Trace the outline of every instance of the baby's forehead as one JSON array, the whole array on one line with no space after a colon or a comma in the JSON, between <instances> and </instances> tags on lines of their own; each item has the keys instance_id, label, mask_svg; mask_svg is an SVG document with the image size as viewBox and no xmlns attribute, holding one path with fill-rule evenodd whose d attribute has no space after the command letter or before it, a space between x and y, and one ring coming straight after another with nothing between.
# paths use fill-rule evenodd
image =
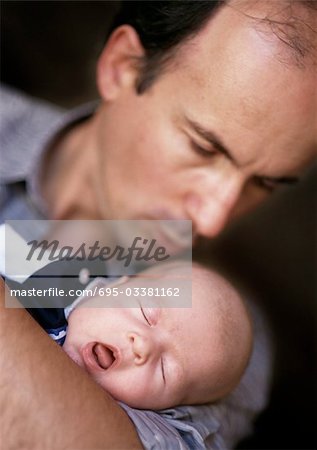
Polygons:
<instances>
[{"instance_id":1,"label":"baby's forehead","mask_svg":"<svg viewBox=\"0 0 317 450\"><path fill-rule=\"evenodd\" d=\"M229 281L213 269L200 265L202 264L178 261L174 261L152 267L136 275L134 282L136 284L141 284L145 281L149 284L165 284L170 280L178 280L181 286L182 280L191 281L193 296L200 297L214 293L220 295L234 293L235 290Z\"/></svg>"},{"instance_id":2,"label":"baby's forehead","mask_svg":"<svg viewBox=\"0 0 317 450\"><path fill-rule=\"evenodd\" d=\"M223 298L224 299L228 297L235 296L237 292L230 282L218 273L216 271L196 265L193 265L192 274L192 291L194 299L201 300L205 298L209 298L214 300Z\"/></svg>"},{"instance_id":3,"label":"baby's forehead","mask_svg":"<svg viewBox=\"0 0 317 450\"><path fill-rule=\"evenodd\" d=\"M199 281L202 286L212 281L219 286L226 283L226 280L218 273L215 270L197 263L192 263L188 261L180 261L176 260L171 262L156 265L145 270L135 275L136 279L142 279L163 280L172 276L186 279L187 278Z\"/></svg>"}]
</instances>

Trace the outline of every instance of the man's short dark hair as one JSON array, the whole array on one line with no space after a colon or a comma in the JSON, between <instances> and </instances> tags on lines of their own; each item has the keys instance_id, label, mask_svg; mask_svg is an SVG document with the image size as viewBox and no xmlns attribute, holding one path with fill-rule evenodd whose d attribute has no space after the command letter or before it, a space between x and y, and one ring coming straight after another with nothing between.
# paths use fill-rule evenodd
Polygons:
<instances>
[{"instance_id":1,"label":"man's short dark hair","mask_svg":"<svg viewBox=\"0 0 317 450\"><path fill-rule=\"evenodd\" d=\"M226 0L154 0L152 1L122 1L121 9L114 22L110 32L115 28L123 24L131 25L137 32L145 51L145 57L136 61L139 65L140 75L136 86L137 92L141 94L152 85L157 76L166 68L179 46L195 36L218 10L225 4L230 5L230 1ZM253 21L259 32L268 32L274 34L278 39L289 47L290 60L299 67L304 66L305 58L310 55L315 66L315 40L317 30L310 25L316 20L317 0L284 0L278 13L262 18L255 17L239 11ZM304 7L307 12L306 16L298 12L298 8ZM260 4L263 0L251 0ZM313 14L313 19L306 17ZM312 32L315 36L311 37Z\"/></svg>"}]
</instances>

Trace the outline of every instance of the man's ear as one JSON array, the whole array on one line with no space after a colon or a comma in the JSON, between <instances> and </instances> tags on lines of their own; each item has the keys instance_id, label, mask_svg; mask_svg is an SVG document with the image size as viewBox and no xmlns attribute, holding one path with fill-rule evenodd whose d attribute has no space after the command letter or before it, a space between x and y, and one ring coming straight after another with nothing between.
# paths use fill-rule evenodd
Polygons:
<instances>
[{"instance_id":1,"label":"man's ear","mask_svg":"<svg viewBox=\"0 0 317 450\"><path fill-rule=\"evenodd\" d=\"M124 87L134 87L138 76L138 70L136 61L144 56L145 52L138 35L135 29L128 25L122 25L113 32L110 37L100 56L97 66L97 84L100 95L105 101L115 99Z\"/></svg>"}]
</instances>

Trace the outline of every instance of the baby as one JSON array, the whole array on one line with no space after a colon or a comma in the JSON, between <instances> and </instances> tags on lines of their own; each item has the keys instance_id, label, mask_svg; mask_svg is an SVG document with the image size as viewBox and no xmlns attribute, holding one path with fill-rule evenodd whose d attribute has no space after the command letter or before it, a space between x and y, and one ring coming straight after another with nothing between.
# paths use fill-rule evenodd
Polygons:
<instances>
[{"instance_id":1,"label":"baby","mask_svg":"<svg viewBox=\"0 0 317 450\"><path fill-rule=\"evenodd\" d=\"M158 410L184 404L200 404L216 401L229 393L238 383L247 365L252 350L252 326L246 307L238 294L228 282L215 272L195 264L192 270L192 291L186 295L192 295L192 308L158 307L154 304L150 305L145 297L132 297L128 300L135 302L135 307L99 307L109 300L105 297L84 298L69 314L67 335L63 347L66 353L80 366L85 370L109 393L115 398L135 408ZM177 272L177 266L166 264L159 277L147 282L154 287L165 285L168 277ZM120 281L120 288L144 286L142 277L125 278Z\"/></svg>"}]
</instances>

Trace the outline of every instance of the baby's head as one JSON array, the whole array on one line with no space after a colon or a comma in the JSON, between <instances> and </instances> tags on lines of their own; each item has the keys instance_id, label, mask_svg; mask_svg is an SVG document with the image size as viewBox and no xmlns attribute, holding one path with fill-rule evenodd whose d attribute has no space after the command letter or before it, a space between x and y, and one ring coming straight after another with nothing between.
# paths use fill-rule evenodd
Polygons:
<instances>
[{"instance_id":1,"label":"baby's head","mask_svg":"<svg viewBox=\"0 0 317 450\"><path fill-rule=\"evenodd\" d=\"M244 371L250 356L252 344L252 328L248 313L239 295L228 282L215 272L194 264L192 272L192 308L168 308L142 307L143 297L135 297L135 308L100 308L100 298L89 299L83 303L70 314L68 331L64 349L73 360L90 373L93 378L115 398L133 407L145 409L161 409L183 404L197 404L215 401L226 395L236 386ZM159 279L152 279L153 287L158 287L174 269L172 265L170 269L162 272ZM141 278L128 278L124 283L131 288L144 285ZM106 296L101 300L107 302Z\"/></svg>"}]
</instances>

